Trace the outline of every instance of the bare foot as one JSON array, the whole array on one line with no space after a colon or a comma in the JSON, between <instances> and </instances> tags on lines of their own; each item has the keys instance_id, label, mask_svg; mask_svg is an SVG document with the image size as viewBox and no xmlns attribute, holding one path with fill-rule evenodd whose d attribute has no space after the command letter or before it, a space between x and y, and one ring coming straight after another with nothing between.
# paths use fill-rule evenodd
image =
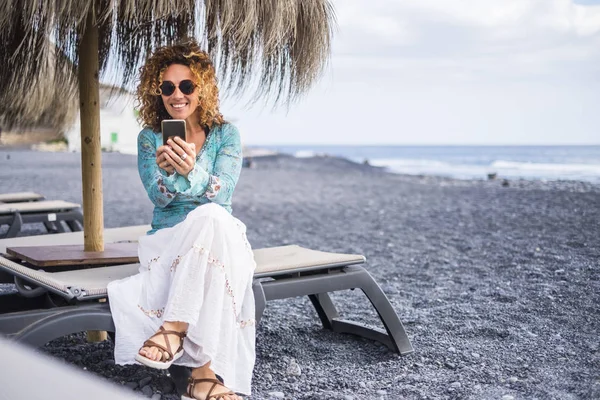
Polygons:
<instances>
[{"instance_id":1,"label":"bare foot","mask_svg":"<svg viewBox=\"0 0 600 400\"><path fill-rule=\"evenodd\" d=\"M219 381L213 371L209 367L210 363L204 366L193 370L187 390L187 396L197 400L243 400L242 398L234 393Z\"/></svg>"},{"instance_id":2,"label":"bare foot","mask_svg":"<svg viewBox=\"0 0 600 400\"><path fill-rule=\"evenodd\" d=\"M159 345L171 350L174 355L182 343L183 338L173 333L163 334L160 330L149 339ZM167 361L170 359L170 355L165 351L159 347L151 346L144 346L139 350L139 354L144 357L154 361ZM166 322L161 326L167 331L173 331L183 333L187 331L188 324L179 322Z\"/></svg>"}]
</instances>

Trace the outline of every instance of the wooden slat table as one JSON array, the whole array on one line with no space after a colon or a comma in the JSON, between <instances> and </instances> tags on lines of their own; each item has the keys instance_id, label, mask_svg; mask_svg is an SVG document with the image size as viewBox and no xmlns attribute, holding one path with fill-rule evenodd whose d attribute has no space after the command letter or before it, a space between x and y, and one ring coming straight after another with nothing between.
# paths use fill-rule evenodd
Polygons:
<instances>
[{"instance_id":1,"label":"wooden slat table","mask_svg":"<svg viewBox=\"0 0 600 400\"><path fill-rule=\"evenodd\" d=\"M125 243L109 243L105 244L105 250L101 252L85 252L82 245L31 246L25 247L7 247L6 252L9 256L25 261L37 267L75 266L80 265L90 266L97 265L126 264L138 263L138 243L132 242Z\"/></svg>"}]
</instances>

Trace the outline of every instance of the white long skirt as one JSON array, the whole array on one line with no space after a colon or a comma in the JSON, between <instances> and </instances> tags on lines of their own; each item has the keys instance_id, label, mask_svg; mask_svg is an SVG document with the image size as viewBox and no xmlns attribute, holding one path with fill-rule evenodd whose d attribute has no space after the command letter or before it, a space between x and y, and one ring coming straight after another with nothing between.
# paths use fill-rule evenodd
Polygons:
<instances>
[{"instance_id":1,"label":"white long skirt","mask_svg":"<svg viewBox=\"0 0 600 400\"><path fill-rule=\"evenodd\" d=\"M139 274L120 280L111 282L108 286L109 303L116 328L115 363L124 365L136 363L134 358L144 342L157 331L164 321L181 321L189 324L187 337L184 341L184 354L175 364L191 367L199 367L210 361L212 370L223 378L226 385L233 391L249 395L255 358L255 340L254 299L252 289L253 273L256 265L250 245L246 239L246 226L219 205L208 203L190 212L184 221L174 226L140 238L138 250L141 264Z\"/></svg>"}]
</instances>

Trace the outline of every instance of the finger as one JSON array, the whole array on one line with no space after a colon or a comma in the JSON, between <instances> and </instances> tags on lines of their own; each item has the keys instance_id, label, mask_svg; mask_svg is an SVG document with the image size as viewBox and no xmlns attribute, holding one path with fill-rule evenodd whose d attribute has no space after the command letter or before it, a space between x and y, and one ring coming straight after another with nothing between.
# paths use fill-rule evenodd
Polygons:
<instances>
[{"instance_id":1,"label":"finger","mask_svg":"<svg viewBox=\"0 0 600 400\"><path fill-rule=\"evenodd\" d=\"M175 140L177 144L182 150L182 152L176 152L180 155L183 155L184 151L189 156L194 156L196 155L195 150L195 144L187 142L176 136Z\"/></svg>"},{"instance_id":2,"label":"finger","mask_svg":"<svg viewBox=\"0 0 600 400\"><path fill-rule=\"evenodd\" d=\"M195 154L195 144L193 143L189 143L180 139L181 138L175 138L180 140L177 141L177 144L187 153L191 155L191 154Z\"/></svg>"},{"instance_id":3,"label":"finger","mask_svg":"<svg viewBox=\"0 0 600 400\"><path fill-rule=\"evenodd\" d=\"M181 160L181 158L176 156L174 157L170 155L166 154L171 160L171 164L178 173L185 176L189 173L190 169L187 158L186 160Z\"/></svg>"},{"instance_id":4,"label":"finger","mask_svg":"<svg viewBox=\"0 0 600 400\"><path fill-rule=\"evenodd\" d=\"M182 147L172 139L169 139L168 143L177 154L183 154L184 151ZM174 139L178 139L182 140L181 139L177 137Z\"/></svg>"},{"instance_id":5,"label":"finger","mask_svg":"<svg viewBox=\"0 0 600 400\"><path fill-rule=\"evenodd\" d=\"M181 159L181 158L178 153L177 154L174 150L168 149L164 154L169 156L171 160L172 161L176 164L178 165L180 163ZM173 162L172 165L174 165Z\"/></svg>"},{"instance_id":6,"label":"finger","mask_svg":"<svg viewBox=\"0 0 600 400\"><path fill-rule=\"evenodd\" d=\"M178 137L174 137L174 140L177 145L183 148L184 147L188 145L188 143L180 137L176 136Z\"/></svg>"},{"instance_id":7,"label":"finger","mask_svg":"<svg viewBox=\"0 0 600 400\"><path fill-rule=\"evenodd\" d=\"M171 147L167 145L162 145L157 148L157 155L158 155L162 153L167 149Z\"/></svg>"},{"instance_id":8,"label":"finger","mask_svg":"<svg viewBox=\"0 0 600 400\"><path fill-rule=\"evenodd\" d=\"M173 149L174 150L168 150L168 153L173 161L179 166L186 166L188 169L190 165L189 163L193 161L195 157L191 156L186 153L181 154L181 155ZM187 154L184 158L183 154Z\"/></svg>"},{"instance_id":9,"label":"finger","mask_svg":"<svg viewBox=\"0 0 600 400\"><path fill-rule=\"evenodd\" d=\"M194 158L197 154L196 151L196 147L194 143L189 143L186 150L188 155Z\"/></svg>"},{"instance_id":10,"label":"finger","mask_svg":"<svg viewBox=\"0 0 600 400\"><path fill-rule=\"evenodd\" d=\"M178 163L180 159L176 161L175 162L175 158L170 155L169 153L165 153L165 155L170 164L176 171L181 173L183 171L179 168L181 167L179 163Z\"/></svg>"}]
</instances>

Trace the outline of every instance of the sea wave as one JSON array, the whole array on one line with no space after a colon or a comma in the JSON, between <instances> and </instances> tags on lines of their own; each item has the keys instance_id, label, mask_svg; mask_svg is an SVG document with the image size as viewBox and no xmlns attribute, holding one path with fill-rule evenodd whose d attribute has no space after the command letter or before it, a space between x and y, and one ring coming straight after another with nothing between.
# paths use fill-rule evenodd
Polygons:
<instances>
[{"instance_id":1,"label":"sea wave","mask_svg":"<svg viewBox=\"0 0 600 400\"><path fill-rule=\"evenodd\" d=\"M585 164L581 163L577 164L543 163L524 162L504 161L500 160L492 163L489 167L505 170L535 171L555 173L561 173L559 174L567 173L588 174L600 176L600 164Z\"/></svg>"},{"instance_id":2,"label":"sea wave","mask_svg":"<svg viewBox=\"0 0 600 400\"><path fill-rule=\"evenodd\" d=\"M434 175L450 177L460 179L486 179L489 174L495 174L500 178L513 178L555 180L577 180L600 183L600 164L573 164L520 162L503 160L496 160L486 165L459 163L453 163L436 160L418 159L374 159L369 162L373 165L386 167L392 172L416 175Z\"/></svg>"},{"instance_id":3,"label":"sea wave","mask_svg":"<svg viewBox=\"0 0 600 400\"><path fill-rule=\"evenodd\" d=\"M317 154L315 151L311 150L299 150L294 153L294 157L299 158L309 158L317 156Z\"/></svg>"}]
</instances>

